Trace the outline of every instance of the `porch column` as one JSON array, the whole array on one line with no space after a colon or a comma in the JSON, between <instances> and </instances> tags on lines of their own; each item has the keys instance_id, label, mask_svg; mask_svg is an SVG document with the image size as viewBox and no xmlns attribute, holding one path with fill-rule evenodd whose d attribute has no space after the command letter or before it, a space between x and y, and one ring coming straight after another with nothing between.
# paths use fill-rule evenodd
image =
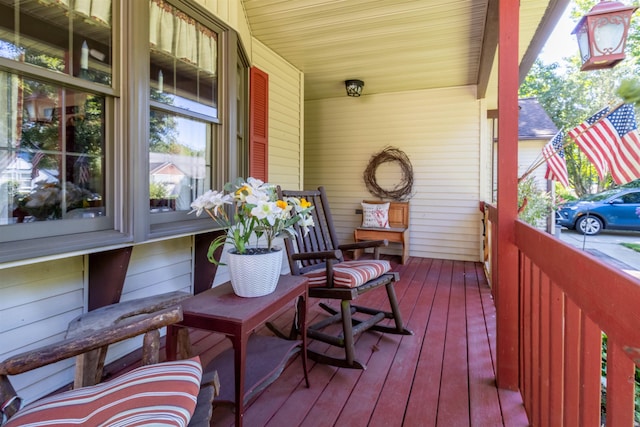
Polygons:
<instances>
[{"instance_id":1,"label":"porch column","mask_svg":"<svg viewBox=\"0 0 640 427\"><path fill-rule=\"evenodd\" d=\"M517 97L519 82L518 49L519 14L519 2L515 0L499 0L498 124L497 217L497 291L496 300L497 322L497 387L514 390L518 390L518 352L519 348L518 315L518 251L515 245L515 222L517 218L518 112L518 101Z\"/></svg>"}]
</instances>

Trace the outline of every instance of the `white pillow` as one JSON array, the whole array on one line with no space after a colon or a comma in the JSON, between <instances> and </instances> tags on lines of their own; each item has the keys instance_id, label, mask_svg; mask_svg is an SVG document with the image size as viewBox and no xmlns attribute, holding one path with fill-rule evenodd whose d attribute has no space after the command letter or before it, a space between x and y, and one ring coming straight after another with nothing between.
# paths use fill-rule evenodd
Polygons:
<instances>
[{"instance_id":1,"label":"white pillow","mask_svg":"<svg viewBox=\"0 0 640 427\"><path fill-rule=\"evenodd\" d=\"M388 215L390 203L385 203L373 204L362 202L363 216L362 227L367 228L390 228L389 224Z\"/></svg>"}]
</instances>

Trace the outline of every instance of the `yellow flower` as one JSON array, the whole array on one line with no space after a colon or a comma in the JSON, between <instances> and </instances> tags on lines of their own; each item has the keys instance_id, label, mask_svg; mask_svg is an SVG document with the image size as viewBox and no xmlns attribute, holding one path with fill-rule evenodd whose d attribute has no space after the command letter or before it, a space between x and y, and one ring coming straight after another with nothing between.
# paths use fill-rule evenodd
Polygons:
<instances>
[{"instance_id":1,"label":"yellow flower","mask_svg":"<svg viewBox=\"0 0 640 427\"><path fill-rule=\"evenodd\" d=\"M305 209L310 207L311 205L312 204L305 199L306 198L301 198L300 201L300 206Z\"/></svg>"},{"instance_id":2,"label":"yellow flower","mask_svg":"<svg viewBox=\"0 0 640 427\"><path fill-rule=\"evenodd\" d=\"M288 204L283 200L279 200L277 201L276 202L276 206L280 208L281 209L285 210L288 206Z\"/></svg>"},{"instance_id":3,"label":"yellow flower","mask_svg":"<svg viewBox=\"0 0 640 427\"><path fill-rule=\"evenodd\" d=\"M246 184L241 187L235 192L235 197L243 202L246 200L246 197L252 194L252 188L248 185Z\"/></svg>"}]
</instances>

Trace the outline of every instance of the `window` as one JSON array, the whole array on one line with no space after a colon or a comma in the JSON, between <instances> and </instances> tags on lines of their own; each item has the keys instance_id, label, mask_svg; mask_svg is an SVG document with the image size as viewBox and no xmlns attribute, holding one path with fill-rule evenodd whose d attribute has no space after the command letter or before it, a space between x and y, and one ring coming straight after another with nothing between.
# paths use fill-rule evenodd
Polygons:
<instances>
[{"instance_id":1,"label":"window","mask_svg":"<svg viewBox=\"0 0 640 427\"><path fill-rule=\"evenodd\" d=\"M111 1L14 1L0 0L0 56L9 69L13 63L21 67L21 74L0 70L0 98L4 100L0 107L0 182L0 224L3 228L0 241L10 241L45 235L52 235L91 230L108 227L105 179L107 108L111 82ZM28 232L26 225L37 222L73 220L74 225L55 227L31 227ZM82 89L87 80L95 88L104 87L104 93ZM102 218L91 224L77 222L90 218ZM69 75L77 79L77 87L73 87Z\"/></svg>"},{"instance_id":2,"label":"window","mask_svg":"<svg viewBox=\"0 0 640 427\"><path fill-rule=\"evenodd\" d=\"M150 117L150 140L149 155L150 209L151 213L157 213L190 210L191 202L210 187L211 165L210 159L212 135L212 126L207 122L173 114L152 110Z\"/></svg>"},{"instance_id":3,"label":"window","mask_svg":"<svg viewBox=\"0 0 640 427\"><path fill-rule=\"evenodd\" d=\"M191 210L190 205L195 198L211 187L213 156L217 148L217 136L219 131L218 110L218 56L217 33L163 0L150 0L150 28L149 35L150 57L150 97L151 101L149 151L149 179L150 211L153 215L151 223L166 222L185 219L185 211ZM167 214L179 211L180 216Z\"/></svg>"},{"instance_id":4,"label":"window","mask_svg":"<svg viewBox=\"0 0 640 427\"><path fill-rule=\"evenodd\" d=\"M111 0L22 0L18 2L11 0L0 0L0 57L30 64L60 73L81 78L110 86L112 77L111 64Z\"/></svg>"},{"instance_id":5,"label":"window","mask_svg":"<svg viewBox=\"0 0 640 427\"><path fill-rule=\"evenodd\" d=\"M0 262L134 242L209 229L212 222L188 214L192 200L202 193L248 170L248 62L237 34L193 0L148 0L143 2L118 0L0 0L0 191ZM139 199L148 197L148 209L138 209ZM129 91L134 87L147 93L142 99ZM150 28L142 28L138 22L148 22Z\"/></svg>"},{"instance_id":6,"label":"window","mask_svg":"<svg viewBox=\"0 0 640 427\"><path fill-rule=\"evenodd\" d=\"M626 194L622 198L623 202L627 204L640 204L640 192L634 192Z\"/></svg>"}]
</instances>

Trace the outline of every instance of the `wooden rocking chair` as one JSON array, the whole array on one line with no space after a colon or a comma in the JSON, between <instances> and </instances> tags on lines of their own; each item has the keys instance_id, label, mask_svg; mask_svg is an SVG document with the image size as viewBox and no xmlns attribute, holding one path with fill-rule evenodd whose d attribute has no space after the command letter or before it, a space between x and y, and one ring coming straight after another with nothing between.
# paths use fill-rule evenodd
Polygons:
<instances>
[{"instance_id":1,"label":"wooden rocking chair","mask_svg":"<svg viewBox=\"0 0 640 427\"><path fill-rule=\"evenodd\" d=\"M403 324L394 288L394 282L399 279L399 273L391 272L389 262L379 260L379 247L388 245L387 240L367 241L339 245L326 195L323 187L310 191L293 191L283 190L278 187L279 197L293 197L304 198L314 206L312 213L315 225L309 228L309 232L305 235L300 226L296 226L297 239L284 239L292 275L304 275L309 277L309 297L340 300L341 307L339 311L325 304L319 305L332 315L308 327L307 337L344 348L345 358L339 358L308 350L308 357L318 362L346 368L365 369L366 365L355 358L355 337L367 330L406 335L413 335ZM391 311L353 305L350 303L362 294L381 286L385 286ZM374 260L362 261L344 261L342 250L374 248ZM342 332L331 335L322 330L334 323L342 323ZM379 324L385 319L394 319L394 326L389 326ZM357 313L363 313L368 317L363 320L351 316Z\"/></svg>"}]
</instances>

